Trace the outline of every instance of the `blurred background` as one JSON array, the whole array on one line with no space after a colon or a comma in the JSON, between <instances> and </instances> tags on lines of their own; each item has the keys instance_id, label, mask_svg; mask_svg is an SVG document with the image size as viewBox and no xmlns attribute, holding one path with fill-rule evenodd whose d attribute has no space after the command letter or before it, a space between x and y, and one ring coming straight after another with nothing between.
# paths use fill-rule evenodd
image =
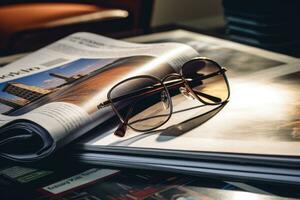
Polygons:
<instances>
[{"instance_id":1,"label":"blurred background","mask_svg":"<svg viewBox=\"0 0 300 200\"><path fill-rule=\"evenodd\" d=\"M69 34L81 31L87 31L112 37L119 38L154 32L160 30L168 30L180 28L232 40L250 45L298 56L300 40L298 36L300 32L300 16L297 10L300 5L300 1L294 0L245 0L241 1L237 0L137 0L67 0L63 1L51 0L1 0L0 5L0 56L35 50Z\"/></svg>"}]
</instances>

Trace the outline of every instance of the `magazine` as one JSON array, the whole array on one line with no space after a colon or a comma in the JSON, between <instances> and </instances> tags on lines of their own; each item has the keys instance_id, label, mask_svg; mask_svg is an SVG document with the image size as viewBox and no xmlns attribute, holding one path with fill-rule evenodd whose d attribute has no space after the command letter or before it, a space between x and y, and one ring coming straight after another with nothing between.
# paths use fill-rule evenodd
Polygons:
<instances>
[{"instance_id":1,"label":"magazine","mask_svg":"<svg viewBox=\"0 0 300 200\"><path fill-rule=\"evenodd\" d=\"M249 184L241 182L227 182L211 179L188 176L178 174L147 172L139 170L121 170L117 169L82 167L70 168L70 166L58 169L40 168L35 168L20 166L8 166L0 167L0 184L1 200L22 199L26 196L27 199L46 200L46 199L65 200L92 200L107 199L111 200L118 199L130 200L137 199L153 199L157 200L172 199L197 199L201 198L208 199L232 199L235 197L247 199L251 198L266 199L281 199L285 197L298 197L297 188L293 187L269 185Z\"/></svg>"},{"instance_id":2,"label":"magazine","mask_svg":"<svg viewBox=\"0 0 300 200\"><path fill-rule=\"evenodd\" d=\"M175 43L145 44L139 44L124 42L89 33L76 33L60 40L50 45L7 65L0 67L0 149L1 156L15 160L26 161L38 160L47 156L54 151L82 135L113 116L111 108L98 110L97 105L107 99L107 92L113 85L124 79L134 76L147 74L162 78L166 74L178 71L180 66L198 54L194 49L186 45Z\"/></svg>"},{"instance_id":3,"label":"magazine","mask_svg":"<svg viewBox=\"0 0 300 200\"><path fill-rule=\"evenodd\" d=\"M148 35L129 39L130 42L142 42L146 43L159 42L179 42L189 45L196 50L200 56L209 57L229 69L226 73L230 83L230 90L231 96L229 102L225 105L200 107L196 109L184 110L188 106L193 106L193 100L186 100L174 107L175 111L168 123L158 129L144 133L139 133L130 129L123 138L117 137L113 134L118 124L117 119L113 127L114 120L104 123L95 129L76 145L73 151L74 157L80 161L88 163L151 169L198 174L208 174L212 176L219 176L243 178L258 180L279 181L300 183L300 150L299 146L300 138L299 85L300 60L296 58L196 33L180 30Z\"/></svg>"}]
</instances>

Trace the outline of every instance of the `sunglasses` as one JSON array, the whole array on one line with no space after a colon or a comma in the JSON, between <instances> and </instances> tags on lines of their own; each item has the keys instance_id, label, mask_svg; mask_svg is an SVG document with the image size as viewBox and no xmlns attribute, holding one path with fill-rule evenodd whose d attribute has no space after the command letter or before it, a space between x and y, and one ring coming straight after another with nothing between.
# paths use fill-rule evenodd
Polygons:
<instances>
[{"instance_id":1,"label":"sunglasses","mask_svg":"<svg viewBox=\"0 0 300 200\"><path fill-rule=\"evenodd\" d=\"M167 75L162 79L149 75L135 76L122 81L113 86L109 91L107 95L107 101L100 103L97 107L101 109L110 105L121 122L114 134L121 137L125 135L127 127L129 127L136 131L145 132L153 130L163 125L170 119L173 112L173 103L172 99L177 95L181 94L188 98L196 100L200 103L207 105L219 105L229 100L230 92L229 84L225 72L227 70L214 61L207 58L195 58L185 63L181 68L179 73L172 73Z\"/></svg>"}]
</instances>

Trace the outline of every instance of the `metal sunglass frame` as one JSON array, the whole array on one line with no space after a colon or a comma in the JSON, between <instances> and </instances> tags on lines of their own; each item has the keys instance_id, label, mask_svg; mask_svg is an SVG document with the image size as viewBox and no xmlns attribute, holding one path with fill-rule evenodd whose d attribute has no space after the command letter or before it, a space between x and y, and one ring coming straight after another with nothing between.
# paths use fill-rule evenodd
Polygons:
<instances>
[{"instance_id":1,"label":"metal sunglass frame","mask_svg":"<svg viewBox=\"0 0 300 200\"><path fill-rule=\"evenodd\" d=\"M127 79L123 80L116 84L108 91L107 96L108 100L98 105L98 110L108 106L111 106L113 110L118 117L121 123L116 132L115 131L115 135L122 137L125 135L126 127L128 126L132 129L138 132L145 132L150 131L156 129L161 126L168 122L172 115L173 111L173 106L172 99L169 92L168 88L183 84L184 86L192 95L194 97L201 102L206 105L219 105L229 100L230 94L230 88L226 74L225 75L226 69L222 67L216 62L212 60L205 57L197 57L185 63L181 68L179 73L172 73L167 75L161 79L151 75L142 75L131 77ZM165 91L170 105L170 112L168 116L164 122L154 127L147 129L140 130L133 127L128 123L128 119L124 119L121 115L118 110L115 106L114 103L125 98L136 98L140 96L143 96L150 93L158 91L158 90ZM197 81L216 76L221 74L223 77L228 91L228 95L226 99L222 101L214 103L207 102L199 97L204 95L206 99L207 98L218 98L204 93L200 94L192 89L189 84L188 80L184 76L182 72L185 66L196 61L207 61L211 62L219 68L219 70L215 72L198 78ZM134 91L130 94L115 98L111 98L111 94L114 89L125 82L139 78L149 78L155 80L159 84L160 88L143 88L139 90ZM169 77L174 77L180 79L178 83L174 82L175 84L171 85L173 82L165 82ZM141 90L145 90L144 92Z\"/></svg>"}]
</instances>

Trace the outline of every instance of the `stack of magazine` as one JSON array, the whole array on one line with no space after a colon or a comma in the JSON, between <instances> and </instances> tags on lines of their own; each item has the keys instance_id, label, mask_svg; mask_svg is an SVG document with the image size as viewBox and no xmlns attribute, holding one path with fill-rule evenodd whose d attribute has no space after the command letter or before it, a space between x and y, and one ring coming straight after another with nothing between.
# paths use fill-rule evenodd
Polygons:
<instances>
[{"instance_id":1,"label":"stack of magazine","mask_svg":"<svg viewBox=\"0 0 300 200\"><path fill-rule=\"evenodd\" d=\"M1 155L6 158L19 161L35 161L46 157L55 151L78 138L73 144L67 146L69 156L83 163L178 172L201 175L294 183L300 184L300 106L299 102L300 98L300 60L295 58L199 34L179 30L128 39L127 43L88 33L76 33L58 41L36 52L4 66L0 68L0 107L1 111L0 148ZM125 79L140 75L150 75L162 78L168 74L178 72L183 64L198 56L210 58L227 68L227 75L231 90L230 100L225 104L196 106L200 103L191 98L173 103L174 111L172 116L166 124L154 130L146 132L137 132L129 128L124 137L118 137L114 133L120 122L110 106L99 110L98 105L107 100L107 94L114 85Z\"/></svg>"},{"instance_id":2,"label":"stack of magazine","mask_svg":"<svg viewBox=\"0 0 300 200\"><path fill-rule=\"evenodd\" d=\"M227 31L230 38L236 41L256 46L274 50L292 50L299 49L300 43L298 35L300 31L299 27L300 21L299 13L297 9L300 6L299 1L290 1L288 3L278 0L266 0L262 1L252 0L247 0L242 2L234 0L223 0L224 12L227 25Z\"/></svg>"}]
</instances>

